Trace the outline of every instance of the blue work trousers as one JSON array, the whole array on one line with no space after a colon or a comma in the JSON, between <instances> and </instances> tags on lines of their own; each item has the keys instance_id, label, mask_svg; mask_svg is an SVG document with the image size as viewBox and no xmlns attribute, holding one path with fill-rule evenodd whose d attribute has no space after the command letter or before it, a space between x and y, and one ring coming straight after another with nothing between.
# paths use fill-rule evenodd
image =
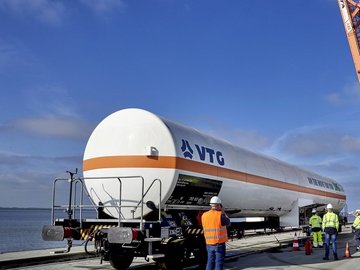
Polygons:
<instances>
[{"instance_id":1,"label":"blue work trousers","mask_svg":"<svg viewBox=\"0 0 360 270\"><path fill-rule=\"evenodd\" d=\"M224 260L226 252L226 248L225 243L221 243L223 244L210 245L206 245L207 253L208 256L206 270L223 270Z\"/></svg>"},{"instance_id":2,"label":"blue work trousers","mask_svg":"<svg viewBox=\"0 0 360 270\"><path fill-rule=\"evenodd\" d=\"M355 235L354 238L358 247L360 247L360 229L356 229L355 231Z\"/></svg>"},{"instance_id":3,"label":"blue work trousers","mask_svg":"<svg viewBox=\"0 0 360 270\"><path fill-rule=\"evenodd\" d=\"M329 258L330 244L330 240L331 238L332 246L332 250L334 255L336 254L337 256L337 246L336 242L337 234L330 234L326 233L325 236L325 257Z\"/></svg>"}]
</instances>

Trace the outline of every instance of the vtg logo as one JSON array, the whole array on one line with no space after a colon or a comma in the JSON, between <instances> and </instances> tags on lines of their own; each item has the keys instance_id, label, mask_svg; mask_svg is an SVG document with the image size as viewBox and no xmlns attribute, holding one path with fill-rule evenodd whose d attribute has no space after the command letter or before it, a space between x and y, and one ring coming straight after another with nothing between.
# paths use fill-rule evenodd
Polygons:
<instances>
[{"instance_id":1,"label":"vtg logo","mask_svg":"<svg viewBox=\"0 0 360 270\"><path fill-rule=\"evenodd\" d=\"M216 151L210 148L209 148L195 144L195 147L200 160L204 161L207 159L210 163L214 163L215 159L219 165L223 166L225 163L224 158L221 152L220 151ZM182 144L181 149L185 158L188 158L193 159L194 153L194 151L187 140L182 139Z\"/></svg>"}]
</instances>

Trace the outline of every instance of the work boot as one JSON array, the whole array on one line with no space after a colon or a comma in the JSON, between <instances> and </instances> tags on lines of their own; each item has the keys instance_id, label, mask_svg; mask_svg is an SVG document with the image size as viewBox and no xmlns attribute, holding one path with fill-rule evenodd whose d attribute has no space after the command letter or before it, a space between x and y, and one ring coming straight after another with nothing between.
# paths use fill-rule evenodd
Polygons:
<instances>
[{"instance_id":1,"label":"work boot","mask_svg":"<svg viewBox=\"0 0 360 270\"><path fill-rule=\"evenodd\" d=\"M335 252L334 256L334 260L338 260L338 256Z\"/></svg>"},{"instance_id":2,"label":"work boot","mask_svg":"<svg viewBox=\"0 0 360 270\"><path fill-rule=\"evenodd\" d=\"M329 260L329 257L323 257L323 260Z\"/></svg>"}]
</instances>

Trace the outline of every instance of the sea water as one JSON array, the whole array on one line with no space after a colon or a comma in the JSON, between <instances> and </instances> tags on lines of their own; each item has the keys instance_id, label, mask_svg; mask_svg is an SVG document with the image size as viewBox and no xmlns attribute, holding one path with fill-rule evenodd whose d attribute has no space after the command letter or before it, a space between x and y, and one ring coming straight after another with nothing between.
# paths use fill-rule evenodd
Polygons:
<instances>
[{"instance_id":1,"label":"sea water","mask_svg":"<svg viewBox=\"0 0 360 270\"><path fill-rule=\"evenodd\" d=\"M0 253L19 251L23 251L43 249L54 248L58 248L62 249L66 247L67 241L46 241L42 240L42 226L51 224L51 209L33 209L11 208L0 208ZM92 217L93 213L87 213L87 217ZM81 245L80 240L73 244ZM66 217L66 213L62 213L63 218Z\"/></svg>"}]
</instances>

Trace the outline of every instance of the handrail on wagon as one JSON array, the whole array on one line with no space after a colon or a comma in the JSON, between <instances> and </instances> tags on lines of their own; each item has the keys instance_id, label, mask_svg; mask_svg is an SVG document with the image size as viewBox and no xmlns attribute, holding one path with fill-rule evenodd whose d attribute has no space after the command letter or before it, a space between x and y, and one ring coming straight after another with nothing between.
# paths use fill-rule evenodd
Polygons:
<instances>
[{"instance_id":1,"label":"handrail on wagon","mask_svg":"<svg viewBox=\"0 0 360 270\"><path fill-rule=\"evenodd\" d=\"M143 205L144 202L143 201L145 197L154 184L155 182L159 182L159 195L158 212L158 221L161 221L161 205L162 187L162 183L160 179L159 178L155 178L157 179L154 179L148 188L145 193L144 192L142 198L139 202L134 208L132 211L134 217L134 214L136 210L139 206L141 204ZM153 208L152 210L154 210Z\"/></svg>"},{"instance_id":2,"label":"handrail on wagon","mask_svg":"<svg viewBox=\"0 0 360 270\"><path fill-rule=\"evenodd\" d=\"M135 210L136 211L140 205L141 209L140 210L140 227L142 231L144 228L144 200L149 191L153 186L155 182L159 182L158 222L162 221L161 220L161 205L162 187L162 183L160 179L154 179L150 185L144 193L144 188L145 182L143 176L130 176L108 177L85 177L87 178L74 177L70 174L71 178L56 178L53 183L52 206L51 223L55 225L55 208L65 209L68 215L68 218L71 219L75 218L76 211L79 207L80 222L80 226L82 226L83 216L82 210L86 208L88 209L93 208L98 212L98 206L91 200L93 204L91 205L84 205L83 201L84 197L83 195L84 190L89 198L90 196L87 190L85 189L84 180L100 180L111 180L117 179L119 182L119 201L118 205L112 205L102 206L105 208L109 208L113 207L118 208L118 225L120 228L122 221L122 208L127 207L132 207L135 209L131 211L134 217ZM122 205L123 180L132 178L136 178L141 180L141 197L137 205ZM56 205L56 186L59 181L66 181L70 182L69 202L68 205ZM77 205L77 196L78 192L80 192L80 201ZM80 185L80 191L77 192L77 185ZM73 183L75 186L75 191L72 190Z\"/></svg>"},{"instance_id":3,"label":"handrail on wagon","mask_svg":"<svg viewBox=\"0 0 360 270\"><path fill-rule=\"evenodd\" d=\"M52 202L51 224L55 225L55 210L56 208L65 209L68 215L68 218L71 219L76 218L76 208L79 208L79 214L80 226L82 226L83 215L82 211L84 208L88 208L88 209L92 208L96 209L95 205L84 205L83 201L84 197L83 195L84 193L84 189L87 194L89 197L89 195L84 187L83 179L82 179L78 177L74 178L69 178L71 179L63 178L56 178L53 183ZM75 189L74 193L70 188L71 194L69 194L69 204L67 205L57 205L55 204L56 198L56 184L60 181L66 181L70 182L70 185L75 184ZM77 203L77 199L76 195L78 194L77 189L77 185L79 184L81 185L80 194L80 202ZM74 196L74 200L72 200L72 196Z\"/></svg>"}]
</instances>

